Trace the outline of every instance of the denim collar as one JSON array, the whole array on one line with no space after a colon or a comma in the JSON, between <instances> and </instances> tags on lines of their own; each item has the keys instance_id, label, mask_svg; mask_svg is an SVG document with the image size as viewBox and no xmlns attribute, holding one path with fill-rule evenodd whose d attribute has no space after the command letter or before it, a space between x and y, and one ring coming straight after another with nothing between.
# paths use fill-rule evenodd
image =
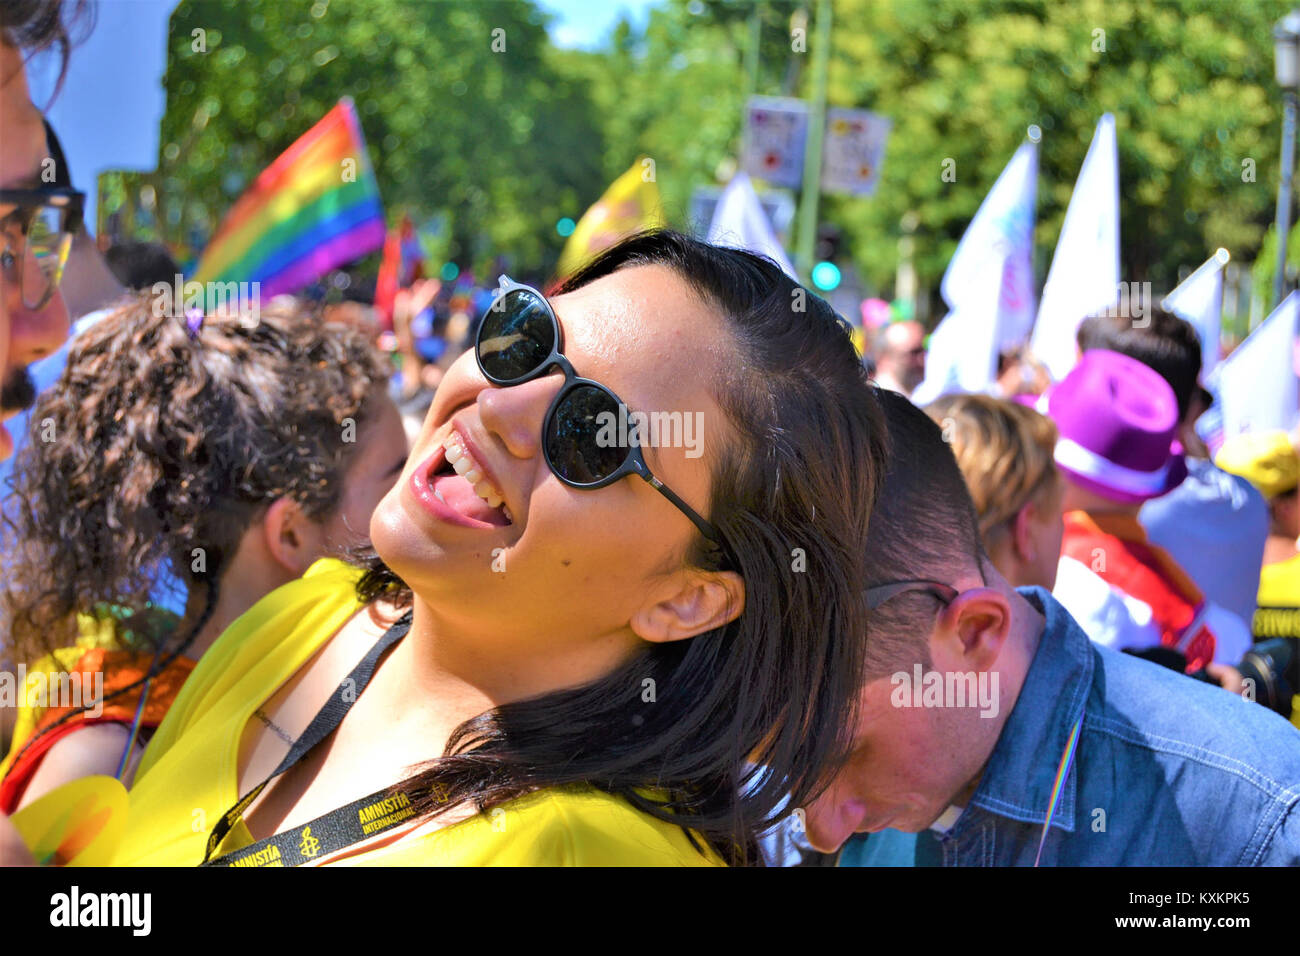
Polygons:
<instances>
[{"instance_id":1,"label":"denim collar","mask_svg":"<svg viewBox=\"0 0 1300 956\"><path fill-rule=\"evenodd\" d=\"M1026 823L1041 825L1045 818L1060 761L1072 728L1082 713L1093 682L1094 659L1090 639L1047 590L1038 587L1017 589L1019 594L1047 619L1022 689L986 765L980 783L969 804L990 813ZM1069 772L1053 821L1054 827L1073 833L1078 769L1077 760ZM965 813L952 830L953 838L974 825L973 814Z\"/></svg>"}]
</instances>

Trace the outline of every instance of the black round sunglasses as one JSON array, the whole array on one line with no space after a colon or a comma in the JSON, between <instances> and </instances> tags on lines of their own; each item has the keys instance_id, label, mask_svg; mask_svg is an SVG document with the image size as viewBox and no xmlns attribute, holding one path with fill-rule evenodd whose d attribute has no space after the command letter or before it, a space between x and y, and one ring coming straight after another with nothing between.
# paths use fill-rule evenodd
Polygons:
<instances>
[{"instance_id":1,"label":"black round sunglasses","mask_svg":"<svg viewBox=\"0 0 1300 956\"><path fill-rule=\"evenodd\" d=\"M600 383L580 377L563 353L562 330L552 307L540 291L502 276L497 297L486 311L476 336L475 355L479 368L487 380L497 386L515 386L542 376L558 366L566 380L550 405L543 422L543 451L549 469L564 483L574 488L597 489L634 474L645 480L691 520L706 538L730 554L717 530L651 472L635 439L624 443L601 438L612 422L626 421L629 411L616 394Z\"/></svg>"}]
</instances>

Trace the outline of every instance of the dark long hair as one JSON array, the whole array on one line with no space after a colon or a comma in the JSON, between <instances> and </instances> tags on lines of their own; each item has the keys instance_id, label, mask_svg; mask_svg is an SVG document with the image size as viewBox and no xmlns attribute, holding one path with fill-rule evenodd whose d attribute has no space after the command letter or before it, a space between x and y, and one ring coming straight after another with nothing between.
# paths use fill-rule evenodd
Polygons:
<instances>
[{"instance_id":1,"label":"dark long hair","mask_svg":"<svg viewBox=\"0 0 1300 956\"><path fill-rule=\"evenodd\" d=\"M719 529L745 582L745 608L737 620L689 640L649 646L614 672L587 685L503 705L459 725L441 756L394 789L414 791L416 809L426 816L471 799L483 810L540 788L586 785L620 796L648 814L688 827L733 865L755 862L755 836L771 823L787 794L795 807L815 796L826 772L844 755L860 683L867 616L860 595L868 519L884 469L886 428L844 324L824 301L795 284L772 261L741 251L714 247L668 230L636 235L609 249L557 288L567 293L624 268L657 263L673 270L726 319L741 359L715 386L714 394L738 437L715 464L708 518ZM400 607L411 605L410 589L372 552L358 588L363 601L385 598ZM688 560L709 568L717 558L700 537ZM656 688L653 706L642 700L648 686Z\"/></svg>"}]
</instances>

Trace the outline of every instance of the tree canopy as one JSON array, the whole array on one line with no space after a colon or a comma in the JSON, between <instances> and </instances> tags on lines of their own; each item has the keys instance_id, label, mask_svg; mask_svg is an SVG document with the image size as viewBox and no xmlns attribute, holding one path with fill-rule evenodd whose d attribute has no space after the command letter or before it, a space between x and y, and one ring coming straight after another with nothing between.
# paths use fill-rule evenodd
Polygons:
<instances>
[{"instance_id":1,"label":"tree canopy","mask_svg":"<svg viewBox=\"0 0 1300 956\"><path fill-rule=\"evenodd\" d=\"M172 16L160 169L145 179L156 187L159 234L176 245L208 234L248 181L345 94L355 99L388 213L445 222L448 254L465 265L503 254L522 270L548 272L564 243L554 227L560 216L576 219L639 154L652 157L669 220L685 227L691 191L730 175L740 143L743 105L748 94L809 94L814 2L662 0L641 28L622 22L599 51L557 50L547 38L547 15L534 1L318 0L314 2L184 0ZM1281 98L1273 79L1272 28L1291 0L834 0L829 103L885 113L894 123L874 198L823 197L820 218L840 225L847 254L876 288L890 289L907 220L921 287L934 289L969 219L1032 123L1042 128L1036 265L1041 284L1085 152L1100 114L1114 112L1119 134L1123 276L1166 290L1220 245L1247 263L1259 253L1272 219L1278 181ZM945 159L954 161L955 181L942 177ZM760 51L750 57L756 25Z\"/></svg>"}]
</instances>

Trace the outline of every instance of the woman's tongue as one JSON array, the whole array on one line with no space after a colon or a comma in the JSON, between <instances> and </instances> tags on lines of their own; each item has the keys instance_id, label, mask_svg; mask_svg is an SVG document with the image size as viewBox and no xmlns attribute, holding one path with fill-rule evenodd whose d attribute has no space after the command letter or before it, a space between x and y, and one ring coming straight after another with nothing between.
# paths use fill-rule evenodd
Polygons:
<instances>
[{"instance_id":1,"label":"woman's tongue","mask_svg":"<svg viewBox=\"0 0 1300 956\"><path fill-rule=\"evenodd\" d=\"M504 526L508 524L501 507L493 508L482 498L476 494L472 485L458 474L435 476L432 488L450 508L467 517L497 526Z\"/></svg>"}]
</instances>

